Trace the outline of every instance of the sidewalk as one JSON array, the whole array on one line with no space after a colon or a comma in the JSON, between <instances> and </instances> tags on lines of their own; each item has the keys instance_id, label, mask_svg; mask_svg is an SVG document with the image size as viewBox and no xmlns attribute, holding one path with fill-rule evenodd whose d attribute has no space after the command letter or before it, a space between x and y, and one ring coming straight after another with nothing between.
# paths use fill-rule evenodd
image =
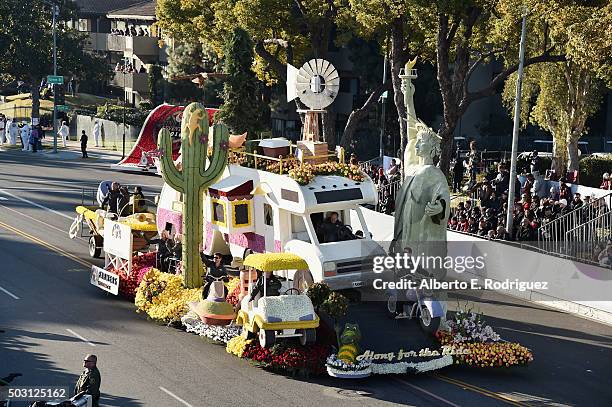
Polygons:
<instances>
[{"instance_id":1,"label":"sidewalk","mask_svg":"<svg viewBox=\"0 0 612 407\"><path fill-rule=\"evenodd\" d=\"M75 160L81 158L81 154L80 142L71 140L67 141L67 147L63 147L62 141L58 139L57 154L53 152L53 138L48 137L43 140L43 150L39 150L36 154L40 154L45 156L45 158L52 158L62 160ZM87 151L89 156L88 160L106 160L114 162L120 162L122 154L121 151L115 151L101 147L97 147L88 145ZM31 151L23 151L20 143L14 146L4 143L6 144L0 144L0 152L11 152L33 154Z\"/></svg>"}]
</instances>

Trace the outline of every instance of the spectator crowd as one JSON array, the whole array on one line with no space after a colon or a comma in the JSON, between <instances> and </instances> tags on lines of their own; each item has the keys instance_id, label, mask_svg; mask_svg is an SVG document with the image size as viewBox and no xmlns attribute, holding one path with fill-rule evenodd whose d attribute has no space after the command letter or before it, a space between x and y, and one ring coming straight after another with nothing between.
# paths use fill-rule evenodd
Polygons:
<instances>
[{"instance_id":1,"label":"spectator crowd","mask_svg":"<svg viewBox=\"0 0 612 407\"><path fill-rule=\"evenodd\" d=\"M120 29L114 28L111 30L111 34L115 35L128 36L136 37L137 36L147 36L147 37L151 36L151 35L148 29L140 27L136 28L135 26L131 26L125 29Z\"/></svg>"}]
</instances>

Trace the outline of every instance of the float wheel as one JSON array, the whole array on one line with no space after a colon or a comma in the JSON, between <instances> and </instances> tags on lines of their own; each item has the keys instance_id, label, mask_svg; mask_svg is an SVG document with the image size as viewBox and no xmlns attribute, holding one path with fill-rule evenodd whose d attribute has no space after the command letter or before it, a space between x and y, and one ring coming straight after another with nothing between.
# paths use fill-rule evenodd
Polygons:
<instances>
[{"instance_id":1,"label":"float wheel","mask_svg":"<svg viewBox=\"0 0 612 407\"><path fill-rule=\"evenodd\" d=\"M88 247L90 256L93 258L97 258L100 257L102 245L103 243L103 238L99 236L95 235L92 235L89 240Z\"/></svg>"},{"instance_id":2,"label":"float wheel","mask_svg":"<svg viewBox=\"0 0 612 407\"><path fill-rule=\"evenodd\" d=\"M266 330L260 329L259 334L259 340L260 346L264 348L273 346L275 342L275 331L271 330Z\"/></svg>"},{"instance_id":3,"label":"float wheel","mask_svg":"<svg viewBox=\"0 0 612 407\"><path fill-rule=\"evenodd\" d=\"M311 329L306 329L300 330L301 335L299 339L300 344L304 346L308 344L314 344L316 341L316 329L315 329L309 328Z\"/></svg>"},{"instance_id":4,"label":"float wheel","mask_svg":"<svg viewBox=\"0 0 612 407\"><path fill-rule=\"evenodd\" d=\"M432 335L436 333L440 325L441 321L441 317L432 317L428 308L423 305L419 319L419 323L422 329L426 332Z\"/></svg>"}]
</instances>

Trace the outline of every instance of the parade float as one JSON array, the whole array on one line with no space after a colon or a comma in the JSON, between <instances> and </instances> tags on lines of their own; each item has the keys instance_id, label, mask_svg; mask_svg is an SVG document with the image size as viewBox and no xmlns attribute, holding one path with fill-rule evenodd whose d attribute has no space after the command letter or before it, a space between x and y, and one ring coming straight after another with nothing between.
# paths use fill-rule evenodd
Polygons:
<instances>
[{"instance_id":1,"label":"parade float","mask_svg":"<svg viewBox=\"0 0 612 407\"><path fill-rule=\"evenodd\" d=\"M377 337L389 342L402 326L386 327L385 334L367 327L375 312L359 313L338 290L360 288L372 267L372 256L388 254L370 236L359 205L376 203L376 186L360 169L343 163L342 151L330 155L325 144L319 141L317 124L323 98L333 100L336 91L333 66L322 59L308 62L309 73L296 72L299 94L315 95L306 114L305 139L294 146L282 139L250 140L240 147L231 142L228 129L222 123L211 126L204 106L194 103L185 108L182 116L180 154L175 156L171 131L161 128L156 153L165 183L158 204L156 228L182 235L182 254L177 273L157 270L154 253L135 254L131 247L120 255L137 267L121 268L121 261L110 264L108 270L119 279L120 293L134 301L138 310L157 323L170 324L224 346L227 352L260 367L288 375L326 374L343 379L365 378L375 374L423 373L454 365L493 368L527 365L534 359L530 351L519 344L504 342L479 315L469 311L459 312L446 320L446 301L440 300L435 310L419 297L409 310L422 320L425 314L441 320L412 335L425 336L429 345L420 349L412 337L396 352L371 346ZM439 140L432 130L417 122L409 124L411 151L407 151L407 180L401 190L392 247L404 249L415 241L435 242L437 247L446 247L445 235L439 232L448 217L448 187L441 180L431 158L438 152ZM239 276L215 282L208 296L201 298L204 271L199 251L228 253L240 269ZM339 240L326 242L317 225L333 211L343 222ZM389 300L379 303L381 316L399 309L391 309ZM411 67L407 67L402 79L416 76Z\"/></svg>"}]
</instances>

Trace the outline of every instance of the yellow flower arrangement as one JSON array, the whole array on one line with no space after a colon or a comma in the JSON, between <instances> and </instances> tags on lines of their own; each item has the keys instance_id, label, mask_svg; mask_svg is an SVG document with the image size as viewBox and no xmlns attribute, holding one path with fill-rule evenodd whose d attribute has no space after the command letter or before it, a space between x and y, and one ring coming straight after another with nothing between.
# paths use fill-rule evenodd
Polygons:
<instances>
[{"instance_id":1,"label":"yellow flower arrangement","mask_svg":"<svg viewBox=\"0 0 612 407\"><path fill-rule=\"evenodd\" d=\"M240 284L240 279L238 278L230 278L230 279L225 285L228 291L228 293L232 293Z\"/></svg>"},{"instance_id":2,"label":"yellow flower arrangement","mask_svg":"<svg viewBox=\"0 0 612 407\"><path fill-rule=\"evenodd\" d=\"M253 342L252 338L248 340L243 336L239 335L231 339L230 339L226 346L226 352L234 355L240 358L242 358L245 350L247 346Z\"/></svg>"},{"instance_id":3,"label":"yellow flower arrangement","mask_svg":"<svg viewBox=\"0 0 612 407\"><path fill-rule=\"evenodd\" d=\"M187 289L183 287L183 277L161 272L152 268L143 278L136 293L135 304L139 311L144 311L154 320L165 323L177 321L187 312L187 303L199 300L201 295L201 289Z\"/></svg>"},{"instance_id":4,"label":"yellow flower arrangement","mask_svg":"<svg viewBox=\"0 0 612 407\"><path fill-rule=\"evenodd\" d=\"M316 165L305 164L299 167L295 167L289 171L289 176L295 180L301 185L306 185L312 181L316 175L336 175L345 177L358 182L362 182L365 178L359 166L334 162L328 162Z\"/></svg>"}]
</instances>

